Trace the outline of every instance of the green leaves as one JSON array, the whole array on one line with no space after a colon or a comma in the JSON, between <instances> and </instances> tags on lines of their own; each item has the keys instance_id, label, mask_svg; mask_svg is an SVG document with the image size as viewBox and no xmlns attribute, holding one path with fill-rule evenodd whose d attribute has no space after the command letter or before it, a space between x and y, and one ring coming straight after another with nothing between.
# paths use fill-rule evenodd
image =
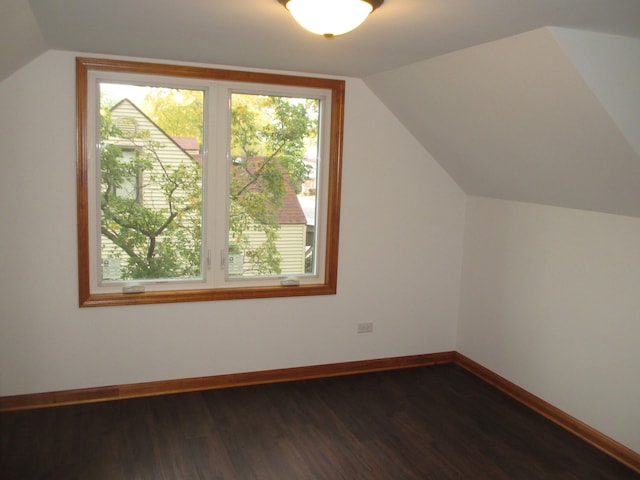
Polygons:
<instances>
[{"instance_id":1,"label":"green leaves","mask_svg":"<svg viewBox=\"0 0 640 480\"><path fill-rule=\"evenodd\" d=\"M286 97L243 94L232 94L231 134L231 155L234 160L230 175L230 206L229 215L230 239L234 249L244 253L245 265L250 264L250 274L279 274L281 257L276 247L278 236L277 212L284 206L282 200L287 188L293 187L298 193L311 168L304 163L305 141L312 133L312 121L309 116L309 109L306 102ZM249 241L250 232L260 231L264 240L258 247Z\"/></svg>"},{"instance_id":2,"label":"green leaves","mask_svg":"<svg viewBox=\"0 0 640 480\"><path fill-rule=\"evenodd\" d=\"M198 160L177 149L168 136L196 137L201 146L203 141L204 95L203 91L152 88L143 103L144 113L135 106L129 106L129 117L114 113L122 101L102 109L100 131L101 232L103 237L103 257L120 257L122 280L195 278L200 275L202 243L202 168ZM228 220L230 249L243 254L246 275L280 274L281 257L276 247L280 228L277 217L287 190L292 188L298 193L311 168L303 161L308 142L317 135L318 100L248 94L232 94L229 143L233 164L229 166L229 203ZM147 127L151 119L159 128ZM173 154L168 153L169 142L173 148Z\"/></svg>"},{"instance_id":3,"label":"green leaves","mask_svg":"<svg viewBox=\"0 0 640 480\"><path fill-rule=\"evenodd\" d=\"M110 115L102 115L101 158L101 234L111 242L103 245L107 255L122 256L122 279L160 279L197 277L200 273L201 229L201 168L196 161L185 156L184 161L177 164L163 160L162 144L152 139L149 131L144 130L128 136L114 126ZM132 196L124 187L131 182L136 193Z\"/></svg>"}]
</instances>

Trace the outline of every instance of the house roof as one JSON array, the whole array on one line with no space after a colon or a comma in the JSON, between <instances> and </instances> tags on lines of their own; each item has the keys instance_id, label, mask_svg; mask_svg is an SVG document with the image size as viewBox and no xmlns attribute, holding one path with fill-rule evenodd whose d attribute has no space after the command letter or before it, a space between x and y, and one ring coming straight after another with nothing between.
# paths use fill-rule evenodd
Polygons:
<instances>
[{"instance_id":1,"label":"house roof","mask_svg":"<svg viewBox=\"0 0 640 480\"><path fill-rule=\"evenodd\" d=\"M283 176L285 190L282 199L282 206L275 212L276 216L276 222L283 225L302 224L307 224L306 217L298 199L296 192L285 169L281 166L278 167ZM259 161L263 160L263 157L251 157L250 163L255 165ZM241 169L233 169L233 175L243 175Z\"/></svg>"},{"instance_id":2,"label":"house roof","mask_svg":"<svg viewBox=\"0 0 640 480\"><path fill-rule=\"evenodd\" d=\"M184 148L183 144L188 145L193 145L193 142L187 139L193 139L193 140L197 146L197 140L193 137L176 137L168 135L166 131L165 131L147 115L133 102L129 98L124 98L116 103L110 110L115 111L124 104L128 104L141 116L147 121L169 141L173 143L189 157L201 163L202 157L199 153L195 154L188 151Z\"/></svg>"},{"instance_id":3,"label":"house roof","mask_svg":"<svg viewBox=\"0 0 640 480\"><path fill-rule=\"evenodd\" d=\"M287 175L285 173L285 181L287 188L283 197L283 207L277 211L276 219L279 224L307 224L306 218L296 194L292 186L291 185Z\"/></svg>"},{"instance_id":4,"label":"house roof","mask_svg":"<svg viewBox=\"0 0 640 480\"><path fill-rule=\"evenodd\" d=\"M202 164L202 156L198 142L196 138L191 136L171 136L172 140L184 150L195 160L200 164Z\"/></svg>"},{"instance_id":5,"label":"house roof","mask_svg":"<svg viewBox=\"0 0 640 480\"><path fill-rule=\"evenodd\" d=\"M196 138L192 136L172 136L171 138L182 148L187 151L199 151L199 146L198 142Z\"/></svg>"}]
</instances>

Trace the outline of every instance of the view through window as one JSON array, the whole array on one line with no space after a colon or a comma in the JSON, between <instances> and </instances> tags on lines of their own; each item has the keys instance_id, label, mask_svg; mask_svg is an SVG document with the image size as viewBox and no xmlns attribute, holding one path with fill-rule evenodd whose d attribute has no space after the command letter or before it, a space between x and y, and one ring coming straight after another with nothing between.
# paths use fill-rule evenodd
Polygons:
<instances>
[{"instance_id":1,"label":"view through window","mask_svg":"<svg viewBox=\"0 0 640 480\"><path fill-rule=\"evenodd\" d=\"M335 293L339 191L343 82L304 78L299 87L288 77L238 72L235 80L226 70L222 81L216 78L219 71L180 67L178 76L165 75L166 66L113 61L95 61L78 58L79 78L79 168L90 180L79 174L79 245L81 296L90 304L127 304L287 295L282 286L304 287L291 295Z\"/></svg>"},{"instance_id":2,"label":"view through window","mask_svg":"<svg viewBox=\"0 0 640 480\"><path fill-rule=\"evenodd\" d=\"M100 109L101 247L102 281L193 279L200 278L203 270L202 237L204 95L202 91L100 82ZM315 270L314 254L316 214L315 177L318 161L319 99L232 93L229 150L228 255L222 266L230 277L314 274Z\"/></svg>"}]
</instances>

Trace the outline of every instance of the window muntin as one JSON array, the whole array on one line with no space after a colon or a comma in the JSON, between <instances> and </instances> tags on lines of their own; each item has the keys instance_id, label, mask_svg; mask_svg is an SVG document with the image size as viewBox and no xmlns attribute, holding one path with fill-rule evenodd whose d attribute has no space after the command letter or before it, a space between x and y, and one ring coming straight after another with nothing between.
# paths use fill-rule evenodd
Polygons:
<instances>
[{"instance_id":1,"label":"window muntin","mask_svg":"<svg viewBox=\"0 0 640 480\"><path fill-rule=\"evenodd\" d=\"M93 59L78 59L79 243L80 305L105 305L323 294L336 293L341 137L345 82L332 80ZM157 158L162 150L154 136L155 148L146 149L141 140L152 138L151 132L141 126L145 118L172 139L201 172L190 178L200 191L198 207L178 214L180 218L188 217L192 227L179 234L180 240L189 237L190 241L169 239L168 243L188 251L192 269L181 269L188 274L131 275L130 255L104 255L102 228L97 190L98 168L95 161L102 153L91 151L99 124L95 100L112 85L115 90L130 85L149 91L202 92L202 111L195 116L196 141L188 143L189 132L173 130L156 112L146 111L135 103L145 104L144 97L135 100L133 111L140 110L142 117L121 115L117 124L119 138L109 144L120 148L121 175L120 183L115 189L101 186L100 196L111 191L119 201L128 202L132 211L139 210L152 201L155 184L150 179L149 158ZM265 244L264 239L284 237L284 229L288 240L296 238L297 264L279 245L273 255L274 242ZM247 105L260 106L257 123L239 129L237 119ZM145 293L126 294L122 288L132 282L142 285ZM300 133L288 145L278 144L284 133L296 130ZM268 269L255 260L261 251L266 253ZM249 131L262 142L241 140ZM298 203L297 208L282 211L286 201ZM124 100L111 93L110 103L116 105ZM306 215L299 204L302 197L306 200ZM266 190L255 189L260 182L269 186ZM264 174L256 181L252 176L257 172ZM238 203L240 189L246 196ZM293 275L296 281L281 282Z\"/></svg>"}]
</instances>

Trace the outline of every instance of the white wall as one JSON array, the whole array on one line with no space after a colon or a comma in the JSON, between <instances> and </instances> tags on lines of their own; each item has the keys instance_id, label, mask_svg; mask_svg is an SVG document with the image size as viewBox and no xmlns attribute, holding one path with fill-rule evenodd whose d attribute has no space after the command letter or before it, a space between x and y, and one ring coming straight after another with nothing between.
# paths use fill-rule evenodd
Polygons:
<instances>
[{"instance_id":1,"label":"white wall","mask_svg":"<svg viewBox=\"0 0 640 480\"><path fill-rule=\"evenodd\" d=\"M0 83L0 360L0 396L40 392L447 351L455 349L629 447L640 452L640 385L638 371L640 364L640 219L466 196L360 80L348 79L338 294L334 296L82 309L77 308L75 169L74 55L51 50ZM374 334L355 334L357 321L374 321ZM465 232L463 285L460 292L463 228Z\"/></svg>"},{"instance_id":2,"label":"white wall","mask_svg":"<svg viewBox=\"0 0 640 480\"><path fill-rule=\"evenodd\" d=\"M463 239L465 195L360 80L348 79L338 294L334 296L79 309L77 290L75 168L75 94L74 55L51 50L0 83L0 202L2 211L0 255L0 396L260 370L454 350L457 323ZM355 334L357 321L374 321L373 334Z\"/></svg>"},{"instance_id":3,"label":"white wall","mask_svg":"<svg viewBox=\"0 0 640 480\"><path fill-rule=\"evenodd\" d=\"M474 197L468 197L461 310L457 342L458 351L634 450L640 452L640 236L640 219L620 216Z\"/></svg>"}]
</instances>

